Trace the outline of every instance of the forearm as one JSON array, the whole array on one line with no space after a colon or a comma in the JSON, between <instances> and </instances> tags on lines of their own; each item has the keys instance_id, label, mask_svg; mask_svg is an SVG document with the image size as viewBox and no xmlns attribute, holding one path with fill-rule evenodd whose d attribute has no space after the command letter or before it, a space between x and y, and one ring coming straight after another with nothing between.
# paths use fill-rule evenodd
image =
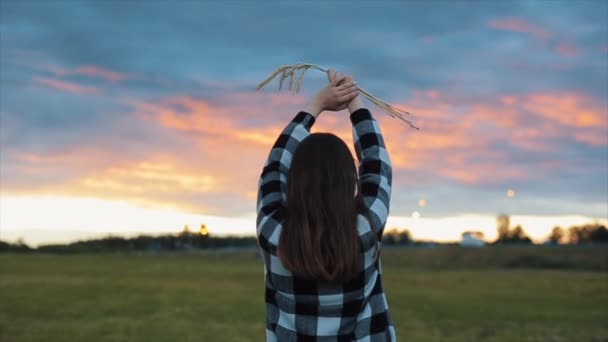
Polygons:
<instances>
[{"instance_id":1,"label":"forearm","mask_svg":"<svg viewBox=\"0 0 608 342\"><path fill-rule=\"evenodd\" d=\"M369 210L370 223L372 227L378 234L380 240L382 232L388 216L392 182L392 167L380 128L368 109L364 108L360 108L351 114L350 118L353 125L353 140L359 162L359 178L364 204Z\"/></svg>"},{"instance_id":2,"label":"forearm","mask_svg":"<svg viewBox=\"0 0 608 342\"><path fill-rule=\"evenodd\" d=\"M389 189L392 182L392 166L380 127L367 108L361 108L352 114L351 113L350 118L353 125L353 140L358 159L359 159L361 168L359 173L362 182L366 182L375 183L376 186L387 186Z\"/></svg>"},{"instance_id":3,"label":"forearm","mask_svg":"<svg viewBox=\"0 0 608 342\"><path fill-rule=\"evenodd\" d=\"M312 99L305 107L303 110L304 111L312 115L315 119L319 116L322 111L322 107L316 99Z\"/></svg>"},{"instance_id":4,"label":"forearm","mask_svg":"<svg viewBox=\"0 0 608 342\"><path fill-rule=\"evenodd\" d=\"M357 110L363 108L365 108L365 106L360 96L357 96L356 98L351 101L348 105L348 109L350 114L351 114Z\"/></svg>"},{"instance_id":5,"label":"forearm","mask_svg":"<svg viewBox=\"0 0 608 342\"><path fill-rule=\"evenodd\" d=\"M365 106L359 107L350 113L350 120L352 124L353 141L355 146L355 151L360 162L367 160L376 160L380 158L379 154L381 150L386 150L382 134L382 133L378 124L369 110Z\"/></svg>"},{"instance_id":6,"label":"forearm","mask_svg":"<svg viewBox=\"0 0 608 342\"><path fill-rule=\"evenodd\" d=\"M300 142L309 135L310 129L315 121L314 117L300 110L296 115L287 125L276 140L272 147L262 171L259 182L258 210L264 206L271 207L277 204L276 201L262 200L268 196L276 200L280 200L284 196L285 186L285 182L292 158L283 158L286 153L290 156L294 154Z\"/></svg>"}]
</instances>

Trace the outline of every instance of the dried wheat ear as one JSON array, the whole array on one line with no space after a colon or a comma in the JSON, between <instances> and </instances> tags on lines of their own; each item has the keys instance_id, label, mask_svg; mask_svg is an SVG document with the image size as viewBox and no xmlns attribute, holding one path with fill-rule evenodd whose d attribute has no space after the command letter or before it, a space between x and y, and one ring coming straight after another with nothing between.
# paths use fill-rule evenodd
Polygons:
<instances>
[{"instance_id":1,"label":"dried wheat ear","mask_svg":"<svg viewBox=\"0 0 608 342\"><path fill-rule=\"evenodd\" d=\"M303 77L306 71L310 69L327 72L327 70L316 65L303 63L299 63L294 65L284 65L280 67L256 87L256 90L260 90L275 78L280 75L279 86L279 90L281 90L285 79L289 78L289 89L292 94L294 94L300 91L303 81ZM381 100L362 88L358 87L359 92L362 95L389 115L394 118L400 119L406 123L411 127L418 130L419 128L413 125L412 122L405 118L404 115L412 115L408 112L392 106Z\"/></svg>"}]
</instances>

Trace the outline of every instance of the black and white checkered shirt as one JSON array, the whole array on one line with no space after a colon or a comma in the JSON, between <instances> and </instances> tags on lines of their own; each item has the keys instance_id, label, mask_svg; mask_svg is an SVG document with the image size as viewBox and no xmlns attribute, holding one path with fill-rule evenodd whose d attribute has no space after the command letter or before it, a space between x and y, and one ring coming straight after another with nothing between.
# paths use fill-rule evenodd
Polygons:
<instances>
[{"instance_id":1,"label":"black and white checkered shirt","mask_svg":"<svg viewBox=\"0 0 608 342\"><path fill-rule=\"evenodd\" d=\"M359 179L364 202L369 210L367 217L359 214L357 226L362 247L363 268L355 278L347 283L337 284L306 280L295 276L285 268L277 256L277 248L286 211L286 180L293 155L301 141L308 136L315 119L312 115L303 111L299 112L283 131L273 146L260 178L257 205L257 233L259 246L265 261L266 336L268 341L396 341L395 330L390 317L382 282L380 259L376 257L389 210L392 176L392 168L379 126L367 108L361 108L349 115L353 126L353 139L359 163Z\"/></svg>"}]
</instances>

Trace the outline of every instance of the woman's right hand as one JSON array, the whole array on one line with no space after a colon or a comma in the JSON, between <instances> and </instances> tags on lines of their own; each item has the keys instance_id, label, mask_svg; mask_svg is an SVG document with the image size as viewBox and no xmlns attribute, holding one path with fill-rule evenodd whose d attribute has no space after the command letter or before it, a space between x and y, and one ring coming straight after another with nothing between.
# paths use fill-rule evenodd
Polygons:
<instances>
[{"instance_id":1,"label":"woman's right hand","mask_svg":"<svg viewBox=\"0 0 608 342\"><path fill-rule=\"evenodd\" d=\"M332 69L328 69L327 73L329 82L334 86L339 85L343 83L356 83L352 76L344 74L337 72ZM350 113L352 113L358 109L363 108L364 105L358 93L354 98L347 103L347 107Z\"/></svg>"},{"instance_id":2,"label":"woman's right hand","mask_svg":"<svg viewBox=\"0 0 608 342\"><path fill-rule=\"evenodd\" d=\"M348 83L353 82L356 84L352 76L337 72L332 69L328 69L327 74L329 82L334 86L337 86L344 82Z\"/></svg>"},{"instance_id":3,"label":"woman's right hand","mask_svg":"<svg viewBox=\"0 0 608 342\"><path fill-rule=\"evenodd\" d=\"M325 87L310 101L305 110L316 118L319 114L325 110L339 111L347 108L352 99L358 96L358 90L354 81L349 82L341 82L340 85L329 84Z\"/></svg>"}]
</instances>

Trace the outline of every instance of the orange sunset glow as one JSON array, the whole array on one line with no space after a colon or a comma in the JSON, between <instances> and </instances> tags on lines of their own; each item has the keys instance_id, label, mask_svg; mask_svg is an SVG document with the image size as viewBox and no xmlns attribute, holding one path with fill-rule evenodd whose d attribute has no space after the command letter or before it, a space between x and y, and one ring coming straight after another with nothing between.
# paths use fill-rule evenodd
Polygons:
<instances>
[{"instance_id":1,"label":"orange sunset glow","mask_svg":"<svg viewBox=\"0 0 608 342\"><path fill-rule=\"evenodd\" d=\"M126 236L172 232L205 224L210 235L254 235L258 177L272 145L285 125L327 81L326 76L313 70L306 75L301 94L278 91L275 82L257 93L254 87L280 65L305 61L351 73L362 87L395 106L413 113L411 119L420 130L416 131L366 102L382 128L394 170L392 199L388 226L412 231L413 238L455 242L466 229L480 231L490 240L496 236L496 215L509 214L514 224L521 224L534 241L543 242L553 227L608 221L608 118L606 37L582 30L574 32L566 24L554 21L489 11L452 34L453 27L436 27L427 22L408 29L402 21L377 18L364 25L360 11L336 21L321 20L318 26L287 36L284 31L216 25L211 33L202 23L189 28L170 16L158 22L141 22L141 31L125 23L114 25L104 21L75 20L79 39L70 40L74 27L36 23L41 29L30 30L16 19L2 22L0 104L0 240L15 241L19 238L32 245L67 242L112 234ZM353 147L348 111L322 113L311 131L331 131ZM299 27L312 17L302 20L293 17L289 23ZM345 35L344 25L351 25L356 36ZM313 40L316 46L303 48Z\"/></svg>"}]
</instances>

